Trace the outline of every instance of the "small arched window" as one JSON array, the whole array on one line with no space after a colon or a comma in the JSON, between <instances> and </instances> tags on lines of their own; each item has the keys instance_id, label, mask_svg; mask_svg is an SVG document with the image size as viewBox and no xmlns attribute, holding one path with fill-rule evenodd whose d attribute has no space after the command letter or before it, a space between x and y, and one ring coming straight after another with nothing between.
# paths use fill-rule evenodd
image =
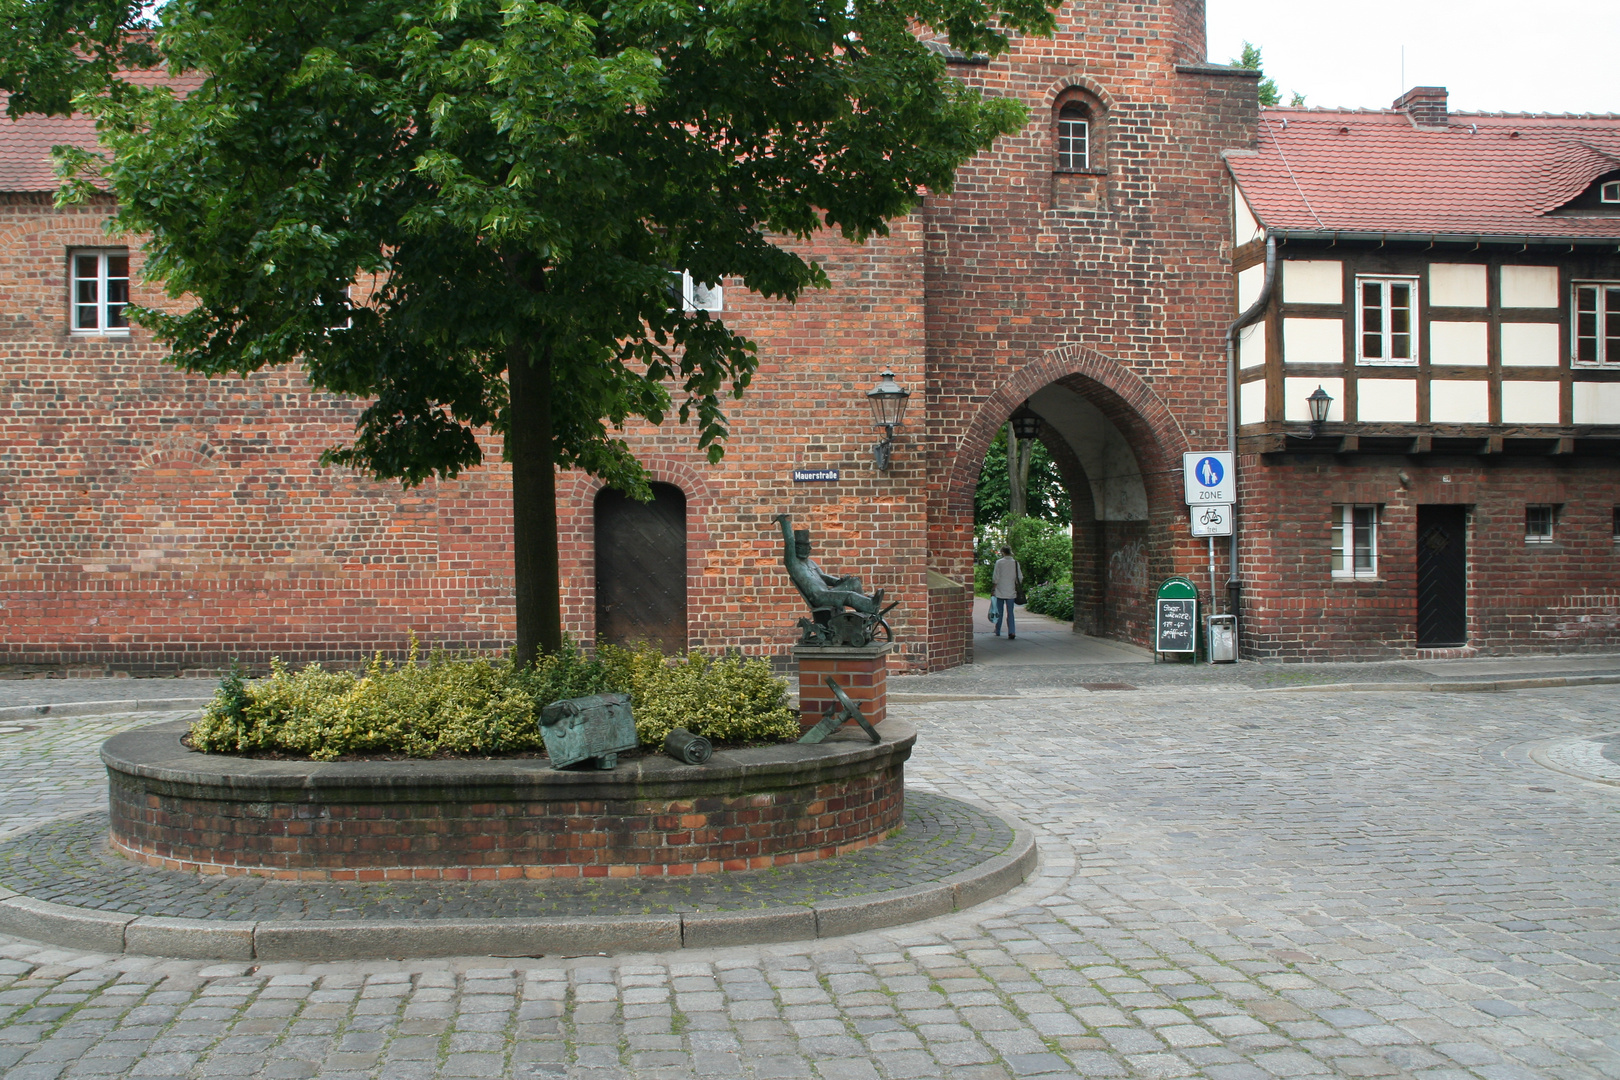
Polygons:
<instances>
[{"instance_id":1,"label":"small arched window","mask_svg":"<svg viewBox=\"0 0 1620 1080\"><path fill-rule=\"evenodd\" d=\"M1057 160L1056 167L1058 171L1089 171L1092 167L1090 148L1091 124L1090 110L1082 103L1071 101L1061 106L1057 121Z\"/></svg>"}]
</instances>

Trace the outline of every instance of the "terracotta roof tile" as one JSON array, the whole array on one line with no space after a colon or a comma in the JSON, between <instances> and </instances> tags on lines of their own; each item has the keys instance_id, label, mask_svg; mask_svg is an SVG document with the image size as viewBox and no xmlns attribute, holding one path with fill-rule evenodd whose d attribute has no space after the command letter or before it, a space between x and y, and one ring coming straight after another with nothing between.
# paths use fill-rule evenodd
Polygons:
<instances>
[{"instance_id":1,"label":"terracotta roof tile","mask_svg":"<svg viewBox=\"0 0 1620 1080\"><path fill-rule=\"evenodd\" d=\"M1404 112L1263 108L1258 154L1228 156L1227 164L1257 217L1270 228L1298 231L1591 238L1620 238L1620 216L1569 216L1548 214L1585 190L1597 176L1620 169L1620 116L1452 114L1446 128L1416 128Z\"/></svg>"},{"instance_id":2,"label":"terracotta roof tile","mask_svg":"<svg viewBox=\"0 0 1620 1080\"><path fill-rule=\"evenodd\" d=\"M61 181L56 177L50 151L53 145L73 145L92 149L98 144L93 120L86 116L56 117L29 115L13 120L0 115L0 192L47 192L57 190ZM0 94L0 113L9 95Z\"/></svg>"}]
</instances>

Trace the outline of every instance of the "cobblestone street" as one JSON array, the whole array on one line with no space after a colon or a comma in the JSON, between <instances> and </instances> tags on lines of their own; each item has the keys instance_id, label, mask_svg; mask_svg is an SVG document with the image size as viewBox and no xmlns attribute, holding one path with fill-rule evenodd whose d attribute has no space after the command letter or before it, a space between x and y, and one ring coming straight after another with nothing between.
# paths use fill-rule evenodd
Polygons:
<instances>
[{"instance_id":1,"label":"cobblestone street","mask_svg":"<svg viewBox=\"0 0 1620 1080\"><path fill-rule=\"evenodd\" d=\"M1607 768L1602 737L1620 732L1620 687L1479 693L1253 691L1230 686L1224 692L1036 690L1020 698L891 706L921 731L907 777L911 789L976 800L1023 819L1038 834L1040 870L1008 896L949 917L849 938L673 954L258 965L97 956L0 938L0 1067L9 1080L85 1077L448 1078L869 1078L1180 1077L1406 1076L1500 1080L1620 1076L1619 788L1557 771L1559 761ZM105 805L97 745L115 731L177 714L37 719L0 734L0 829L7 833Z\"/></svg>"}]
</instances>

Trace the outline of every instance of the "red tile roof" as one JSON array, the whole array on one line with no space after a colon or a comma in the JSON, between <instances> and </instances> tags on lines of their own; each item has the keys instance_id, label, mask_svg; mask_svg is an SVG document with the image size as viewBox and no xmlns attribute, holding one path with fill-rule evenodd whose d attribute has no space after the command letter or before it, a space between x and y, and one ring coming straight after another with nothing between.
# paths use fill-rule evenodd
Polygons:
<instances>
[{"instance_id":1,"label":"red tile roof","mask_svg":"<svg viewBox=\"0 0 1620 1080\"><path fill-rule=\"evenodd\" d=\"M65 144L93 148L98 144L92 118L80 115L65 118L27 115L13 121L2 115L8 95L0 94L0 192L47 192L56 190L61 182L55 175L50 151L52 146Z\"/></svg>"},{"instance_id":2,"label":"red tile roof","mask_svg":"<svg viewBox=\"0 0 1620 1080\"><path fill-rule=\"evenodd\" d=\"M1262 110L1258 154L1228 154L1227 164L1255 214L1264 225L1287 232L1400 234L1430 236L1620 238L1620 216L1569 216L1548 214L1586 189L1596 177L1620 169L1620 116L1451 114L1446 127L1417 128L1404 112L1270 108Z\"/></svg>"},{"instance_id":3,"label":"red tile roof","mask_svg":"<svg viewBox=\"0 0 1620 1080\"><path fill-rule=\"evenodd\" d=\"M81 114L69 117L28 115L12 120L4 114L9 94L0 92L0 192L53 192L59 187L50 152L53 145L72 145L93 149L97 144L94 120ZM202 76L194 73L171 76L161 69L126 72L120 77L136 85L167 84L178 93L188 92L202 83Z\"/></svg>"}]
</instances>

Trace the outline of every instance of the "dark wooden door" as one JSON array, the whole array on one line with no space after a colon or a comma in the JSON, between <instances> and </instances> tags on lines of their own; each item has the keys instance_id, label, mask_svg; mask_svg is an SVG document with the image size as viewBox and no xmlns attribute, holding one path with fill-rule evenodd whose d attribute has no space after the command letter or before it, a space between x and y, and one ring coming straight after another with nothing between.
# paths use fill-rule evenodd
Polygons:
<instances>
[{"instance_id":1,"label":"dark wooden door","mask_svg":"<svg viewBox=\"0 0 1620 1080\"><path fill-rule=\"evenodd\" d=\"M1421 646L1458 646L1466 643L1467 609L1466 508L1461 506L1419 506L1417 512L1417 644Z\"/></svg>"},{"instance_id":2,"label":"dark wooden door","mask_svg":"<svg viewBox=\"0 0 1620 1080\"><path fill-rule=\"evenodd\" d=\"M677 487L654 483L652 503L642 503L612 489L601 489L595 503L596 641L628 645L644 641L653 643L667 653L684 653L687 644L685 496Z\"/></svg>"}]
</instances>

